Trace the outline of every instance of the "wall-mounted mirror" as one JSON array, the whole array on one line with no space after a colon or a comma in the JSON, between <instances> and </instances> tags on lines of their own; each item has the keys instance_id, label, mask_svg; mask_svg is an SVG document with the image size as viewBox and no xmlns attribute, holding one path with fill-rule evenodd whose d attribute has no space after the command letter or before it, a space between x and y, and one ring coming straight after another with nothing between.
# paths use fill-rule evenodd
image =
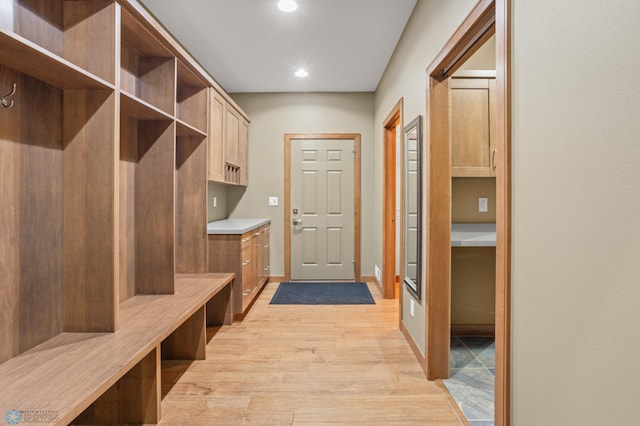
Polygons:
<instances>
[{"instance_id":1,"label":"wall-mounted mirror","mask_svg":"<svg viewBox=\"0 0 640 426\"><path fill-rule=\"evenodd\" d=\"M421 164L422 116L419 115L404 128L403 156L404 160L403 168L404 172L403 181L403 239L404 243L402 264L403 268L403 280L408 289L421 301L421 232Z\"/></svg>"}]
</instances>

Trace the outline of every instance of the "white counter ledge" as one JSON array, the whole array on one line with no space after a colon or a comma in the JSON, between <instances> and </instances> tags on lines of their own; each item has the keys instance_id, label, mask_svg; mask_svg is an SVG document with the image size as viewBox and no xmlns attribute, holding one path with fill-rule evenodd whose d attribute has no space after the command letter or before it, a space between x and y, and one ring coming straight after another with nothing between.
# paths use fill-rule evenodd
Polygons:
<instances>
[{"instance_id":1,"label":"white counter ledge","mask_svg":"<svg viewBox=\"0 0 640 426\"><path fill-rule=\"evenodd\" d=\"M248 232L261 226L270 223L270 219L266 218L257 218L253 219L249 218L233 218L210 222L207 225L207 233L211 235L214 234L242 234Z\"/></svg>"},{"instance_id":2,"label":"white counter ledge","mask_svg":"<svg viewBox=\"0 0 640 426\"><path fill-rule=\"evenodd\" d=\"M451 247L496 247L496 227L495 223L466 223L462 224L458 223L452 223L451 242Z\"/></svg>"}]
</instances>

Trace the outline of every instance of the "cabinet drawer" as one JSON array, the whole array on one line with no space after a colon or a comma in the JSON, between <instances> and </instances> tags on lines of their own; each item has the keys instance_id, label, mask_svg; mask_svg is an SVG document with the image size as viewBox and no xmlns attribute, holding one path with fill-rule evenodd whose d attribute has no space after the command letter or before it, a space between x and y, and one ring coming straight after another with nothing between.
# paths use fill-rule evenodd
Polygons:
<instances>
[{"instance_id":1,"label":"cabinet drawer","mask_svg":"<svg viewBox=\"0 0 640 426\"><path fill-rule=\"evenodd\" d=\"M241 252L241 261L244 266L245 261L250 261L251 259L251 248L252 247L248 246L244 248L243 248Z\"/></svg>"},{"instance_id":2,"label":"cabinet drawer","mask_svg":"<svg viewBox=\"0 0 640 426\"><path fill-rule=\"evenodd\" d=\"M249 247L250 247L252 238L251 234L243 234L241 237L241 250L243 250L243 251Z\"/></svg>"}]
</instances>

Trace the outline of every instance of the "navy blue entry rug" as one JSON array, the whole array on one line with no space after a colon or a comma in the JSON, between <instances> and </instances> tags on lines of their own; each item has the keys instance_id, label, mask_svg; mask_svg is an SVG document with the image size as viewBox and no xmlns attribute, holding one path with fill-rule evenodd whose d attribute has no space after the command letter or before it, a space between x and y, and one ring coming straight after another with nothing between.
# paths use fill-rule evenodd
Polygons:
<instances>
[{"instance_id":1,"label":"navy blue entry rug","mask_svg":"<svg viewBox=\"0 0 640 426\"><path fill-rule=\"evenodd\" d=\"M376 304L370 292L366 283L362 282L282 282L276 291L270 303L270 304L291 305L342 305L365 304Z\"/></svg>"}]
</instances>

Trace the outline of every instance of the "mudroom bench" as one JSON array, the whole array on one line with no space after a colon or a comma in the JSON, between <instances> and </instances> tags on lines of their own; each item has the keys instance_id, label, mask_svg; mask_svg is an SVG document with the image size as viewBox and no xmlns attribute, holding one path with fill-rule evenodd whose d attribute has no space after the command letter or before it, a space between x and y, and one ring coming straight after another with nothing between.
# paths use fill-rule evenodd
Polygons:
<instances>
[{"instance_id":1,"label":"mudroom bench","mask_svg":"<svg viewBox=\"0 0 640 426\"><path fill-rule=\"evenodd\" d=\"M175 293L170 295L137 295L123 302L119 309L119 329L112 333L63 333L0 365L0 409L7 422L17 424L142 424L157 423L160 419L161 391L161 360L205 360L206 327L232 324L232 289L234 274L220 274L179 275L175 281Z\"/></svg>"}]
</instances>

